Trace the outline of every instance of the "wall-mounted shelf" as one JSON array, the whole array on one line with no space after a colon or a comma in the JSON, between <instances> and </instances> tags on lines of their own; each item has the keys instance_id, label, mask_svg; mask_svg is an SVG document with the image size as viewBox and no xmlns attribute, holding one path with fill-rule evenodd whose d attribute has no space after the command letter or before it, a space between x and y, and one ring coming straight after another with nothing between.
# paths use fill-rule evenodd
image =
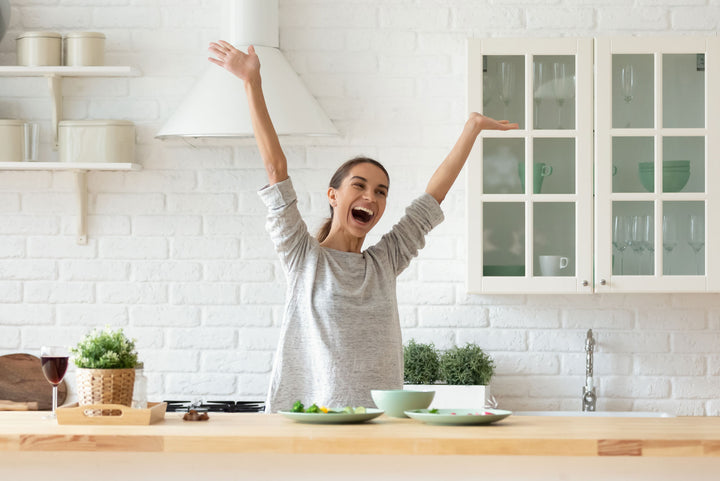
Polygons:
<instances>
[{"instance_id":1,"label":"wall-mounted shelf","mask_svg":"<svg viewBox=\"0 0 720 481\"><path fill-rule=\"evenodd\" d=\"M29 67L23 66L0 66L0 77L47 77L52 100L53 110L52 114L53 136L55 145L57 148L58 136L58 124L62 116L62 88L61 81L63 77L125 77L140 76L140 70L127 66L90 66L86 67L52 66Z\"/></svg>"},{"instance_id":2,"label":"wall-mounted shelf","mask_svg":"<svg viewBox=\"0 0 720 481\"><path fill-rule=\"evenodd\" d=\"M59 162L0 162L0 171L4 170L21 171L38 171L42 170L59 171L69 171L75 173L75 191L78 214L77 243L83 245L87 244L87 181L86 177L88 171L137 171L142 169L141 164L131 163L81 163Z\"/></svg>"}]
</instances>

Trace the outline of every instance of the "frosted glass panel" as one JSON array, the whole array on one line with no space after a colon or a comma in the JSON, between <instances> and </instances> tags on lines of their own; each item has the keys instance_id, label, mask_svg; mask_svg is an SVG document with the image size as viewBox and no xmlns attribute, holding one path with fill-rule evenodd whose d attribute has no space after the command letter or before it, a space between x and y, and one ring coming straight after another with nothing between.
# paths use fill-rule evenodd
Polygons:
<instances>
[{"instance_id":1,"label":"frosted glass panel","mask_svg":"<svg viewBox=\"0 0 720 481\"><path fill-rule=\"evenodd\" d=\"M534 56L533 61L533 129L575 129L576 72L574 56Z\"/></svg>"},{"instance_id":2,"label":"frosted glass panel","mask_svg":"<svg viewBox=\"0 0 720 481\"><path fill-rule=\"evenodd\" d=\"M576 263L575 254L575 207L574 203L542 202L535 202L534 207L534 276L574 276Z\"/></svg>"},{"instance_id":3,"label":"frosted glass panel","mask_svg":"<svg viewBox=\"0 0 720 481\"><path fill-rule=\"evenodd\" d=\"M612 219L613 275L652 275L654 271L654 257L655 253L654 236L654 215L652 202L614 201L613 206Z\"/></svg>"},{"instance_id":4,"label":"frosted glass panel","mask_svg":"<svg viewBox=\"0 0 720 481\"><path fill-rule=\"evenodd\" d=\"M504 139L484 138L483 143L483 192L487 194L518 193L524 193L520 175L521 166L525 163L524 139Z\"/></svg>"},{"instance_id":5,"label":"frosted glass panel","mask_svg":"<svg viewBox=\"0 0 720 481\"><path fill-rule=\"evenodd\" d=\"M486 56L486 71L483 76L484 80L483 95L484 114L499 120L504 119L519 123L520 130L525 128L524 110L525 106L525 65L523 56L492 56Z\"/></svg>"},{"instance_id":6,"label":"frosted glass panel","mask_svg":"<svg viewBox=\"0 0 720 481\"><path fill-rule=\"evenodd\" d=\"M612 128L652 128L654 124L654 65L653 56L649 54L614 54L612 62Z\"/></svg>"},{"instance_id":7,"label":"frosted glass panel","mask_svg":"<svg viewBox=\"0 0 720 481\"><path fill-rule=\"evenodd\" d=\"M534 169L533 176L534 193L561 194L570 194L575 193L575 138L535 138L533 142L534 149Z\"/></svg>"},{"instance_id":8,"label":"frosted glass panel","mask_svg":"<svg viewBox=\"0 0 720 481\"><path fill-rule=\"evenodd\" d=\"M679 201L663 202L663 275L704 275L705 271L705 210L703 202L691 201L685 202Z\"/></svg>"},{"instance_id":9,"label":"frosted glass panel","mask_svg":"<svg viewBox=\"0 0 720 481\"><path fill-rule=\"evenodd\" d=\"M704 54L663 54L663 126L667 128L704 128L705 106L705 85Z\"/></svg>"},{"instance_id":10,"label":"frosted glass panel","mask_svg":"<svg viewBox=\"0 0 720 481\"><path fill-rule=\"evenodd\" d=\"M663 137L663 192L703 192L705 183L704 169L705 165L705 137Z\"/></svg>"},{"instance_id":11,"label":"frosted glass panel","mask_svg":"<svg viewBox=\"0 0 720 481\"><path fill-rule=\"evenodd\" d=\"M653 175L655 158L654 137L613 137L612 142L612 191L616 193L637 192L654 192L654 179Z\"/></svg>"},{"instance_id":12,"label":"frosted glass panel","mask_svg":"<svg viewBox=\"0 0 720 481\"><path fill-rule=\"evenodd\" d=\"M483 276L523 276L525 272L524 260L525 256L525 204L517 202L501 202L497 203L485 202L483 206Z\"/></svg>"}]
</instances>

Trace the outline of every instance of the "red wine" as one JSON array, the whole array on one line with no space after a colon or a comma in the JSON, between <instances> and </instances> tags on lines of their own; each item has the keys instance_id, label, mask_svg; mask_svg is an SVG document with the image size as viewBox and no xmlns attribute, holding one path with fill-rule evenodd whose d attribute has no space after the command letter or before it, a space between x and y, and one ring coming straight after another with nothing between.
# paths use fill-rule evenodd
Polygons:
<instances>
[{"instance_id":1,"label":"red wine","mask_svg":"<svg viewBox=\"0 0 720 481\"><path fill-rule=\"evenodd\" d=\"M69 357L67 356L63 357L42 356L41 359L42 370L47 380L54 385L58 385L62 380L67 370Z\"/></svg>"}]
</instances>

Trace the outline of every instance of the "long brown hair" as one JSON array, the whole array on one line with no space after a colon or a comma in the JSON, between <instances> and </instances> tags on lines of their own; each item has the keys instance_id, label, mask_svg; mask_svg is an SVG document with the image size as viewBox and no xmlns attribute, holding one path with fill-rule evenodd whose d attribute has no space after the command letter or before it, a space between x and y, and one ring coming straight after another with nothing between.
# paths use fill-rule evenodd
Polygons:
<instances>
[{"instance_id":1,"label":"long brown hair","mask_svg":"<svg viewBox=\"0 0 720 481\"><path fill-rule=\"evenodd\" d=\"M389 186L389 174L382 164L375 160L374 159L362 156L358 156L345 162L336 170L329 183L329 187L336 189L340 187L343 181L349 174L351 169L358 164L367 163L374 165L382 170L388 179L388 188ZM330 217L323 223L316 236L319 242L323 242L330 233L334 211L332 205L330 205Z\"/></svg>"}]
</instances>

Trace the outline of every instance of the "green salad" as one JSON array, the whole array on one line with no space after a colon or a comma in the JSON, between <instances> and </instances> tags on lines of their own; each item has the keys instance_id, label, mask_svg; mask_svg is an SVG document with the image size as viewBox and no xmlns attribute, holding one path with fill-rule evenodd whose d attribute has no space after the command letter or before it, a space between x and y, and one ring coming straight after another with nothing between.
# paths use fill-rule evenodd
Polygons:
<instances>
[{"instance_id":1,"label":"green salad","mask_svg":"<svg viewBox=\"0 0 720 481\"><path fill-rule=\"evenodd\" d=\"M294 403L294 404L290 412L298 413L337 414L362 414L366 413L366 408L361 406L357 407L347 406L341 409L330 409L324 406L318 406L314 403L306 409L303 403L299 400Z\"/></svg>"}]
</instances>

